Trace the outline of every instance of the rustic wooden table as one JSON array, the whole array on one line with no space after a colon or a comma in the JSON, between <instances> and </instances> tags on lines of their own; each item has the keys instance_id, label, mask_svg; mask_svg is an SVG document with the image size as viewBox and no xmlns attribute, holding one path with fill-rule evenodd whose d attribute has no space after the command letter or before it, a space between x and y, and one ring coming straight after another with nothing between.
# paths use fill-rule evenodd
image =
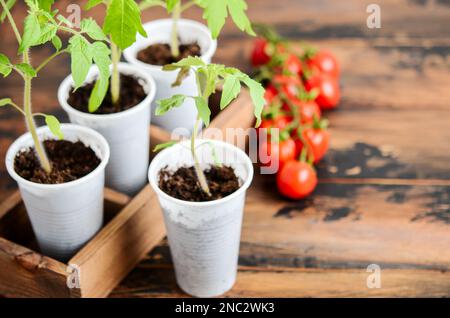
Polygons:
<instances>
[{"instance_id":1,"label":"rustic wooden table","mask_svg":"<svg viewBox=\"0 0 450 318\"><path fill-rule=\"evenodd\" d=\"M312 198L298 202L286 201L277 195L272 176L256 176L248 196L243 227L238 279L236 284L226 297L303 297L450 296L450 86L450 2L442 0L380 0L382 29L369 29L366 25L366 1L350 0L345 1L251 0L249 14L253 21L273 24L284 35L294 41L305 40L335 52L342 64L342 101L338 110L326 114L331 122L332 143L330 152L319 168L320 183ZM112 292L111 297L146 297L185 296L176 286L167 243L163 242ZM52 113L63 119L67 118L57 103L56 92L59 83L69 73L68 56L56 60L34 87L34 106L36 110ZM7 146L25 130L23 120L12 109L2 109L0 113L0 201L17 188L5 171L4 158ZM247 57L251 49L252 39L242 34L231 25L226 25L214 61L236 66L251 73ZM20 101L21 92L19 78L1 79L0 96L12 96ZM368 264L378 264L381 268L381 288L369 289L366 285ZM14 52L13 38L9 27L1 25L0 50ZM145 21L164 16L161 10L144 14ZM193 9L185 16L200 20L200 13ZM50 48L35 50L36 62ZM69 1L60 0L59 7L64 10Z\"/></svg>"}]
</instances>

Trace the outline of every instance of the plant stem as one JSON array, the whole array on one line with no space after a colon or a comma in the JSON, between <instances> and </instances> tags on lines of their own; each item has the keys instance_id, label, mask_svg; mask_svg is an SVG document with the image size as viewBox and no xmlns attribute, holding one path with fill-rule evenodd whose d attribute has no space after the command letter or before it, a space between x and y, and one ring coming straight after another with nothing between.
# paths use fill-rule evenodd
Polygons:
<instances>
[{"instance_id":1,"label":"plant stem","mask_svg":"<svg viewBox=\"0 0 450 318\"><path fill-rule=\"evenodd\" d=\"M42 167L47 173L51 173L51 165L46 153L38 137L34 120L31 108L31 77L24 75L24 101L23 99L24 106L24 110L21 112L24 113L27 127L32 137L35 147L36 152L39 160ZM15 22L4 0L0 0L0 2L13 30L19 46L22 40L22 39ZM23 52L23 62L29 64L30 61L28 49Z\"/></svg>"},{"instance_id":2,"label":"plant stem","mask_svg":"<svg viewBox=\"0 0 450 318\"><path fill-rule=\"evenodd\" d=\"M20 45L21 42L21 36L16 25L14 20L4 0L0 0L0 2L6 15L7 16L14 33L17 40Z\"/></svg>"},{"instance_id":3,"label":"plant stem","mask_svg":"<svg viewBox=\"0 0 450 318\"><path fill-rule=\"evenodd\" d=\"M39 65L36 69L36 73L38 73L52 60L59 55L63 53L69 52L67 51L69 50L65 49L56 52L49 57Z\"/></svg>"},{"instance_id":4,"label":"plant stem","mask_svg":"<svg viewBox=\"0 0 450 318\"><path fill-rule=\"evenodd\" d=\"M118 105L120 96L120 76L118 66L120 59L120 54L121 54L120 50L115 43L111 40L112 62L111 88L111 95L113 104L116 106Z\"/></svg>"},{"instance_id":5,"label":"plant stem","mask_svg":"<svg viewBox=\"0 0 450 318\"><path fill-rule=\"evenodd\" d=\"M180 54L179 50L178 31L178 20L180 19L181 15L181 1L179 1L175 6L173 10L172 17L173 22L172 26L171 37L171 52L173 57L177 58Z\"/></svg>"},{"instance_id":6,"label":"plant stem","mask_svg":"<svg viewBox=\"0 0 450 318\"><path fill-rule=\"evenodd\" d=\"M191 1L185 4L181 7L181 12L183 12L196 4L195 1Z\"/></svg>"},{"instance_id":7,"label":"plant stem","mask_svg":"<svg viewBox=\"0 0 450 318\"><path fill-rule=\"evenodd\" d=\"M195 139L197 134L198 126L200 121L200 117L198 115L197 117L191 137L191 153L193 157L194 161L194 169L196 173L201 189L209 196L211 196L210 190L205 176L202 169L201 168L195 150Z\"/></svg>"},{"instance_id":8,"label":"plant stem","mask_svg":"<svg viewBox=\"0 0 450 318\"><path fill-rule=\"evenodd\" d=\"M39 160L42 167L47 173L51 173L51 165L46 153L38 137L34 120L31 108L31 77L25 75L24 86L24 108L26 123L29 131L32 137ZM26 49L23 54L23 62L29 64L29 53Z\"/></svg>"},{"instance_id":9,"label":"plant stem","mask_svg":"<svg viewBox=\"0 0 450 318\"><path fill-rule=\"evenodd\" d=\"M139 4L139 8L141 11L153 7L158 6L162 6L160 7L166 8L166 4L162 1L154 2L150 2L150 3L143 1L142 0Z\"/></svg>"}]
</instances>

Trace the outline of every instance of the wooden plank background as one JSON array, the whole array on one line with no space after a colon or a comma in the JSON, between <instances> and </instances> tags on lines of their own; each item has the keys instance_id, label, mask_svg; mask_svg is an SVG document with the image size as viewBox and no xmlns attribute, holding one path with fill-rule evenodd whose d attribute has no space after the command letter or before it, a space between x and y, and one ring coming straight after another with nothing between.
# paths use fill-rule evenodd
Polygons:
<instances>
[{"instance_id":1,"label":"wooden plank background","mask_svg":"<svg viewBox=\"0 0 450 318\"><path fill-rule=\"evenodd\" d=\"M276 194L273 177L257 175L249 192L244 221L238 281L228 297L254 297L283 296L287 297L372 296L450 296L450 39L450 0L380 0L382 29L368 29L366 25L366 7L372 1L354 0L339 1L325 0L249 0L249 15L253 21L273 24L284 36L294 41L304 40L335 52L342 65L342 101L338 110L326 114L331 122L331 151L319 167L320 185L312 198L297 202L284 200ZM175 282L167 243L163 242L111 293L113 297L150 297L183 296ZM53 62L43 73L47 77L35 81L33 99L35 110L52 113L62 118L67 118L57 103L56 92L59 83L69 72L69 61L67 55ZM214 61L238 67L247 72L253 72L247 60L253 40L241 33L231 24L226 24ZM4 170L4 155L11 142L25 130L22 118L9 108L0 111L0 200L6 198L16 187ZM0 81L0 97L11 96L20 102L22 93L19 78L13 77ZM366 288L366 267L372 262L381 266L382 289ZM0 51L12 53L16 49L9 26L1 25ZM144 21L165 17L159 9L144 13ZM51 48L41 48L34 51L34 61L39 62ZM200 12L192 8L185 17L201 20ZM69 1L60 0L58 4L63 13ZM101 11L92 12L97 19L102 19ZM23 7L13 12L20 17Z\"/></svg>"}]
</instances>

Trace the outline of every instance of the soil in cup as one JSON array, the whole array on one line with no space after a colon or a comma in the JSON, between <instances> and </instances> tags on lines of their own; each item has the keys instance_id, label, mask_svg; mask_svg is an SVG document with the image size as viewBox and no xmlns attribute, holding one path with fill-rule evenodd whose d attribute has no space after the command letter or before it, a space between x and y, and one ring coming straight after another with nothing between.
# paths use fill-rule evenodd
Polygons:
<instances>
[{"instance_id":1,"label":"soil in cup","mask_svg":"<svg viewBox=\"0 0 450 318\"><path fill-rule=\"evenodd\" d=\"M120 77L120 85L121 83L119 103L115 104L113 103L109 89L101 105L93 114L109 114L121 112L131 108L137 105L145 99L147 95L142 85L140 84L138 79L133 76L121 74ZM69 105L78 110L89 114L88 106L91 93L96 82L94 81L79 88L74 92L72 88L67 101Z\"/></svg>"},{"instance_id":2,"label":"soil in cup","mask_svg":"<svg viewBox=\"0 0 450 318\"><path fill-rule=\"evenodd\" d=\"M74 142L63 140L45 140L43 144L52 165L52 169L51 174L42 169L33 147L23 150L16 154L14 161L14 168L16 172L25 179L36 183L47 184L58 184L73 181L83 177L91 172L99 165L101 161L90 147L85 146L81 141Z\"/></svg>"},{"instance_id":3,"label":"soil in cup","mask_svg":"<svg viewBox=\"0 0 450 318\"><path fill-rule=\"evenodd\" d=\"M174 57L171 52L170 45L158 43L159 44L153 44L142 50L138 52L137 59L143 62L148 64L162 66L176 62L180 60L189 56L193 56L193 57L201 55L201 50L200 46L196 43L186 44L181 44L179 47L179 51L180 53L178 57Z\"/></svg>"},{"instance_id":4,"label":"soil in cup","mask_svg":"<svg viewBox=\"0 0 450 318\"><path fill-rule=\"evenodd\" d=\"M233 193L239 189L241 184L232 167L221 165L223 166L212 166L205 170L204 173L208 183L211 192L211 196L208 196L200 187L195 171L193 167L180 167L175 171L171 171L166 167L161 170L159 176L159 188L167 194L175 198L186 201L196 202L211 201L223 198Z\"/></svg>"}]
</instances>

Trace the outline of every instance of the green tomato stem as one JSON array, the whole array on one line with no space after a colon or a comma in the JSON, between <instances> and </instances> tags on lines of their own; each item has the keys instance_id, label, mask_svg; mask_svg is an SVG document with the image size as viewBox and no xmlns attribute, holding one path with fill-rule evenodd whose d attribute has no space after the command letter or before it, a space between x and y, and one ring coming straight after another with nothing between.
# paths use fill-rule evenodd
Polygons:
<instances>
[{"instance_id":1,"label":"green tomato stem","mask_svg":"<svg viewBox=\"0 0 450 318\"><path fill-rule=\"evenodd\" d=\"M112 100L113 104L117 106L119 102L120 96L120 76L118 66L120 59L120 54L121 54L120 50L115 43L111 40L112 62L111 88L110 88Z\"/></svg>"},{"instance_id":2,"label":"green tomato stem","mask_svg":"<svg viewBox=\"0 0 450 318\"><path fill-rule=\"evenodd\" d=\"M14 33L17 40L20 46L21 40L22 42L21 36L19 32L16 24L4 0L0 0L0 2L9 21Z\"/></svg>"},{"instance_id":3,"label":"green tomato stem","mask_svg":"<svg viewBox=\"0 0 450 318\"><path fill-rule=\"evenodd\" d=\"M56 57L63 53L70 52L66 49L64 49L56 52L49 57L39 65L36 69L36 73L38 73L50 62Z\"/></svg>"},{"instance_id":4,"label":"green tomato stem","mask_svg":"<svg viewBox=\"0 0 450 318\"><path fill-rule=\"evenodd\" d=\"M195 123L194 128L192 132L191 139L191 153L194 160L194 169L196 173L201 189L209 196L211 196L210 190L205 176L202 169L201 169L198 158L195 151L195 139L197 134L198 126L200 121L200 117L198 116Z\"/></svg>"},{"instance_id":5,"label":"green tomato stem","mask_svg":"<svg viewBox=\"0 0 450 318\"><path fill-rule=\"evenodd\" d=\"M173 57L177 58L180 54L179 50L178 31L178 20L180 19L181 15L181 1L175 5L172 15L173 24L172 22L171 41L171 52L173 56Z\"/></svg>"},{"instance_id":6,"label":"green tomato stem","mask_svg":"<svg viewBox=\"0 0 450 318\"><path fill-rule=\"evenodd\" d=\"M51 165L46 153L38 137L38 136L31 108L31 77L25 75L24 88L24 110L26 123L29 131L32 137L35 147L36 152L41 165L45 172L50 173L51 171ZM29 64L29 54L27 49L23 54L23 62Z\"/></svg>"}]
</instances>

